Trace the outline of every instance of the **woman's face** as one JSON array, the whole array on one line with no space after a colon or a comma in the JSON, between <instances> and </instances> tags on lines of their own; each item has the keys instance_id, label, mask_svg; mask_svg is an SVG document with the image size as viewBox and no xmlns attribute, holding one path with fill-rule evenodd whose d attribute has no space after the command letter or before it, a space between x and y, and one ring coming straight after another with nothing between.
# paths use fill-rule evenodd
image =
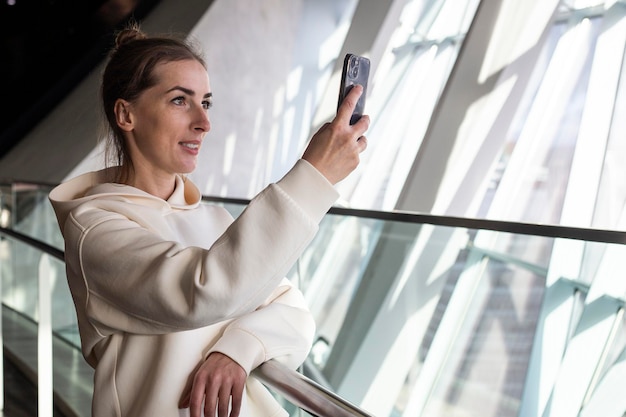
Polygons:
<instances>
[{"instance_id":1,"label":"woman's face","mask_svg":"<svg viewBox=\"0 0 626 417\"><path fill-rule=\"evenodd\" d=\"M211 127L208 112L211 102L211 92L207 70L196 60L186 60L160 64L155 68L156 84L143 92L135 102L126 104L128 109L127 115L126 136L136 176L148 175L155 179L160 178L166 179L172 175L190 173L195 169L200 148L204 137Z\"/></svg>"}]
</instances>

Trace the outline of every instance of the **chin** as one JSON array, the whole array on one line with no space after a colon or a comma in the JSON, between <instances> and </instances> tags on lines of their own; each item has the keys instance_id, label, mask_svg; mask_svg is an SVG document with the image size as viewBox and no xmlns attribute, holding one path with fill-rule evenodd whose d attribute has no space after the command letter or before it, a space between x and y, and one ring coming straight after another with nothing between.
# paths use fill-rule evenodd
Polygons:
<instances>
[{"instance_id":1,"label":"chin","mask_svg":"<svg viewBox=\"0 0 626 417\"><path fill-rule=\"evenodd\" d=\"M181 166L178 172L181 174L189 174L195 171L197 164L193 163L195 164L185 164Z\"/></svg>"}]
</instances>

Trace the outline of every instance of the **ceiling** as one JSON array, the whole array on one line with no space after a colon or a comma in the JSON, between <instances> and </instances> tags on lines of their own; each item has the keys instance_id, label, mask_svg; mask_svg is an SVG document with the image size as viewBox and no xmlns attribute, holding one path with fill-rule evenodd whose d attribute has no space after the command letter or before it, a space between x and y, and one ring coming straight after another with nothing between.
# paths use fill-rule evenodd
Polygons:
<instances>
[{"instance_id":1,"label":"ceiling","mask_svg":"<svg viewBox=\"0 0 626 417\"><path fill-rule=\"evenodd\" d=\"M0 159L43 117L96 65L104 58L111 44L113 31L131 16L139 21L157 4L159 0L0 0L0 78L3 101L3 110L0 114Z\"/></svg>"}]
</instances>

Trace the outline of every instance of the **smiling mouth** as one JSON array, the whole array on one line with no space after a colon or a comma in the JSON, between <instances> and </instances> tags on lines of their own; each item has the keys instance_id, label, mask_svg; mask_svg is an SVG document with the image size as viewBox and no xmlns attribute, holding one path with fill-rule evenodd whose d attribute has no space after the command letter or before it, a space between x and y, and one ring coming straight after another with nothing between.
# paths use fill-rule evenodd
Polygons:
<instances>
[{"instance_id":1,"label":"smiling mouth","mask_svg":"<svg viewBox=\"0 0 626 417\"><path fill-rule=\"evenodd\" d=\"M181 143L181 145L190 149L195 150L199 149L200 145L197 143Z\"/></svg>"}]
</instances>

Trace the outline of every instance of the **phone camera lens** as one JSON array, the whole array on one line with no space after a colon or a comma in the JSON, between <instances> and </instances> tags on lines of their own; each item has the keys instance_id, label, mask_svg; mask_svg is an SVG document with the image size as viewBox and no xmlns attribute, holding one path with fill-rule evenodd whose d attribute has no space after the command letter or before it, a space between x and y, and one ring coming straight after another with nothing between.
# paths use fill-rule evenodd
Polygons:
<instances>
[{"instance_id":1,"label":"phone camera lens","mask_svg":"<svg viewBox=\"0 0 626 417\"><path fill-rule=\"evenodd\" d=\"M355 78L359 75L359 63L358 59L355 58L357 57L353 57L350 61L350 77Z\"/></svg>"}]
</instances>

